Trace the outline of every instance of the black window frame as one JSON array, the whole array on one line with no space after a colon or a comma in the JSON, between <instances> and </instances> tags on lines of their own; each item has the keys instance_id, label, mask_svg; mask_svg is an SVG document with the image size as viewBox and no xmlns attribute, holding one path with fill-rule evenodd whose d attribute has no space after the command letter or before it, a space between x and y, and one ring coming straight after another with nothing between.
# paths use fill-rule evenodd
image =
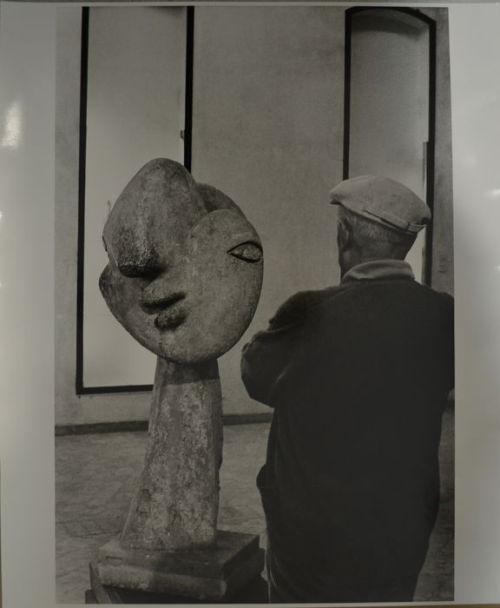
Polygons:
<instances>
[{"instance_id":1,"label":"black window frame","mask_svg":"<svg viewBox=\"0 0 500 608\"><path fill-rule=\"evenodd\" d=\"M429 102L427 154L426 163L426 202L430 209L433 217L435 182L435 148L436 126L436 21L417 9L403 7L381 6L356 6L346 10L345 17L345 68L344 76L345 80L344 93L344 131L343 154L343 179L349 179L350 127L351 59L352 17L361 12L367 12L384 11L397 12L409 15L423 22L428 26L429 40L429 72L428 95ZM424 269L423 267L423 282L427 285L431 285L433 250L433 218L426 228Z\"/></svg>"},{"instance_id":2,"label":"black window frame","mask_svg":"<svg viewBox=\"0 0 500 608\"><path fill-rule=\"evenodd\" d=\"M76 351L76 366L75 389L77 395L109 393L136 392L151 391L153 384L140 385L90 386L84 386L83 378L84 374L83 364L84 342L83 336L84 316L84 253L85 231L85 203L87 111L88 75L89 30L89 15L90 7L82 7L80 80L80 103L79 168L78 221L77 254ZM184 156L183 163L187 170L191 171L192 145L193 71L194 25L194 6L186 6L186 60L185 83L185 117L183 137L184 143Z\"/></svg>"}]
</instances>

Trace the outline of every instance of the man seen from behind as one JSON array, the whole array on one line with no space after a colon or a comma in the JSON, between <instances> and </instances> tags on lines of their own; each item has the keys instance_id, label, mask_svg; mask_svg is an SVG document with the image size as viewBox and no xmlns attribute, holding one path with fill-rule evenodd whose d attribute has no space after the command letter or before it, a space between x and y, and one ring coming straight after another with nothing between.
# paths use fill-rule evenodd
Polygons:
<instances>
[{"instance_id":1,"label":"man seen from behind","mask_svg":"<svg viewBox=\"0 0 500 608\"><path fill-rule=\"evenodd\" d=\"M340 285L317 291L299 292L284 303L271 320L268 329L257 334L243 350L242 377L251 397L274 408L266 461L257 479L266 515L269 542L267 559L271 602L340 602L411 601L436 518L439 501L439 473L438 456L442 414L454 382L453 299L418 283L405 259L419 231L430 221L430 209L412 191L394 180L376 176L362 176L342 182L331 191L331 203L338 205L337 237L341 275Z\"/></svg>"}]
</instances>

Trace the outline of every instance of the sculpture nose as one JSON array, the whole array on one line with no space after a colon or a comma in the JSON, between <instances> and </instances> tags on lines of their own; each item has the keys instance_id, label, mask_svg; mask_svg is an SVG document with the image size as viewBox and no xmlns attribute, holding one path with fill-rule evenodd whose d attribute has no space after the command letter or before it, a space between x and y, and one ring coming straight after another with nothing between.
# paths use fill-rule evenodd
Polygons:
<instances>
[{"instance_id":1,"label":"sculpture nose","mask_svg":"<svg viewBox=\"0 0 500 608\"><path fill-rule=\"evenodd\" d=\"M128 278L137 278L152 281L164 271L164 267L156 263L139 263L127 261L123 263L118 263L118 269L122 275Z\"/></svg>"}]
</instances>

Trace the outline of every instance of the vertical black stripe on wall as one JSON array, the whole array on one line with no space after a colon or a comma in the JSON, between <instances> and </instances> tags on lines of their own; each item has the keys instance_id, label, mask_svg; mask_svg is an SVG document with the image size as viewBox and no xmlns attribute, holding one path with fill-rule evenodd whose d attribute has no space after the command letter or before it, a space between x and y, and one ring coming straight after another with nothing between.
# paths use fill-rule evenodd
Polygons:
<instances>
[{"instance_id":1,"label":"vertical black stripe on wall","mask_svg":"<svg viewBox=\"0 0 500 608\"><path fill-rule=\"evenodd\" d=\"M77 261L76 322L76 392L81 394L83 387L83 333L84 255L85 223L85 198L86 164L87 106L88 60L89 18L89 8L82 8L81 44L80 93L79 165L78 210Z\"/></svg>"},{"instance_id":2,"label":"vertical black stripe on wall","mask_svg":"<svg viewBox=\"0 0 500 608\"><path fill-rule=\"evenodd\" d=\"M435 173L435 151L436 129L436 22L428 18L427 22L429 26L429 126L427 160L426 201L431 210L434 215ZM432 279L433 240L433 221L432 219L426 230L424 280L427 285L431 285Z\"/></svg>"},{"instance_id":3,"label":"vertical black stripe on wall","mask_svg":"<svg viewBox=\"0 0 500 608\"><path fill-rule=\"evenodd\" d=\"M351 36L352 28L351 11L347 9L346 14L345 23L344 72L344 130L343 153L343 180L348 179L349 175L350 132L350 100L351 78Z\"/></svg>"},{"instance_id":4,"label":"vertical black stripe on wall","mask_svg":"<svg viewBox=\"0 0 500 608\"><path fill-rule=\"evenodd\" d=\"M194 46L194 22L195 8L191 6L187 7L186 42L186 65L185 88L185 115L184 138L184 165L188 171L191 171L192 155L192 121L193 99L193 68Z\"/></svg>"}]
</instances>

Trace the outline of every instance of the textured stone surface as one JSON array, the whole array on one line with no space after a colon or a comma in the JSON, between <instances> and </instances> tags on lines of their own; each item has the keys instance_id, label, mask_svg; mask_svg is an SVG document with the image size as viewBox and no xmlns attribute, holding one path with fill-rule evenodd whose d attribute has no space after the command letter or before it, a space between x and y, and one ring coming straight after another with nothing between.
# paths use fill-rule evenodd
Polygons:
<instances>
[{"instance_id":1,"label":"textured stone surface","mask_svg":"<svg viewBox=\"0 0 500 608\"><path fill-rule=\"evenodd\" d=\"M263 259L259 237L235 203L223 193L210 185L198 185L182 165L167 159L156 159L146 164L128 184L114 205L104 228L103 239L109 261L100 278L100 289L111 311L126 330L147 348L158 355L149 426L149 438L144 467L119 540L121 549L137 553L140 563L146 551L173 553L214 547L218 512L219 472L222 455L222 411L220 383L216 358L234 345L248 326L256 308L262 283ZM116 567L106 560L107 584L158 591L158 580L174 576L171 571L152 576L150 563L130 565L130 559Z\"/></svg>"},{"instance_id":2,"label":"textured stone surface","mask_svg":"<svg viewBox=\"0 0 500 608\"><path fill-rule=\"evenodd\" d=\"M194 366L180 365L158 358L149 426L149 438L144 467L121 536L121 545L131 548L170 551L184 550L213 543L215 538L218 507L219 483L219 472L222 456L222 420L220 384L216 360Z\"/></svg>"},{"instance_id":3,"label":"textured stone surface","mask_svg":"<svg viewBox=\"0 0 500 608\"><path fill-rule=\"evenodd\" d=\"M208 600L198 598L183 596L169 592L152 593L147 591L104 585L101 580L96 568L91 563L90 570L91 589L85 589L85 604L137 604L141 605L158 604L205 604ZM256 576L249 583L239 584L234 592L234 584L227 585L228 593L224 596L217 599L217 604L234 604L238 603L253 604L268 604L268 586L266 580L261 576ZM248 567L244 564L240 569L245 579L248 575ZM231 581L236 579L232 576ZM263 556L261 551L261 562Z\"/></svg>"},{"instance_id":4,"label":"textured stone surface","mask_svg":"<svg viewBox=\"0 0 500 608\"><path fill-rule=\"evenodd\" d=\"M247 534L219 531L215 543L210 547L185 553L170 554L157 551L132 551L125 549L114 539L100 548L96 570L102 584L148 591L156 593L166 593L199 599L216 600L228 597L238 589L260 575L264 564L264 551L259 548L258 537Z\"/></svg>"},{"instance_id":5,"label":"textured stone surface","mask_svg":"<svg viewBox=\"0 0 500 608\"><path fill-rule=\"evenodd\" d=\"M100 288L111 311L123 326L144 346L161 357L180 363L193 363L217 358L236 343L250 323L259 298L263 272L262 251L259 236L233 201L215 188L205 185L197 185L187 171L178 163L165 159L157 159L146 164L129 183L114 205L104 229L103 240L110 259L100 278Z\"/></svg>"}]
</instances>

